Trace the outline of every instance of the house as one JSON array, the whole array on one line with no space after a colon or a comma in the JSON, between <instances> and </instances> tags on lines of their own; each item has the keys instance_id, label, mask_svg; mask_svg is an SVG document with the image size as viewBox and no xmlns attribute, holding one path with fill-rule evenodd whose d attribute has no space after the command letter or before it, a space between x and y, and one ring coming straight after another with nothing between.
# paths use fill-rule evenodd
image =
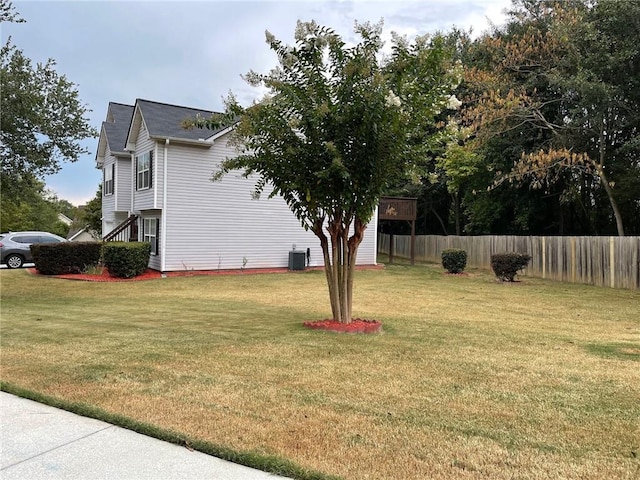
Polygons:
<instances>
[{"instance_id":1,"label":"house","mask_svg":"<svg viewBox=\"0 0 640 480\"><path fill-rule=\"evenodd\" d=\"M67 240L72 241L78 242L95 241L97 240L96 236L86 227L82 227L84 228L70 230L67 236Z\"/></svg>"},{"instance_id":2,"label":"house","mask_svg":"<svg viewBox=\"0 0 640 480\"><path fill-rule=\"evenodd\" d=\"M222 160L237 154L229 142L230 127L214 131L196 128L189 130L181 128L182 121L198 116L209 117L214 112L138 99L133 106L110 102L101 130L95 164L103 173L103 189L102 210L105 239L135 240L151 242L150 268L165 271L288 267L290 250L308 252L308 266L323 266L323 258L318 238L311 231L305 231L281 197L268 198L270 192L267 187L259 200L251 198L256 178L244 178L240 172L230 172L218 183L210 180ZM366 234L358 254L358 265L372 265L376 263L376 235L374 228Z\"/></svg>"}]
</instances>

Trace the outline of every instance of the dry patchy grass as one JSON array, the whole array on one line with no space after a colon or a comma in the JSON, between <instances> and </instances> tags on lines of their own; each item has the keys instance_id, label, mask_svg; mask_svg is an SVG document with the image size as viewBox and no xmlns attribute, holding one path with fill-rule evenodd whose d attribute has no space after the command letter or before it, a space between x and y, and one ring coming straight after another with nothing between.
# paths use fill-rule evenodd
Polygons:
<instances>
[{"instance_id":1,"label":"dry patchy grass","mask_svg":"<svg viewBox=\"0 0 640 480\"><path fill-rule=\"evenodd\" d=\"M384 334L369 336L345 335L304 329L301 322L327 317L328 303L323 272L222 277L184 277L132 283L86 283L44 278L21 271L0 271L2 286L2 381L71 402L88 404L229 448L287 458L304 467L352 479L557 479L639 478L640 441L640 293L527 279L517 284L500 284L487 272L473 271L466 277L446 277L438 267L423 265L357 273L355 315L384 322Z\"/></svg>"}]
</instances>

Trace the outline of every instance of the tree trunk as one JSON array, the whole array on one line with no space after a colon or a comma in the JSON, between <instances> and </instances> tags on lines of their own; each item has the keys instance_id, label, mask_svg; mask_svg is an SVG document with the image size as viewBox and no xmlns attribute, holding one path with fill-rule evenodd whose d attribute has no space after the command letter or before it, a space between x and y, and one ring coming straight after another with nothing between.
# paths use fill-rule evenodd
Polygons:
<instances>
[{"instance_id":1,"label":"tree trunk","mask_svg":"<svg viewBox=\"0 0 640 480\"><path fill-rule=\"evenodd\" d=\"M341 247L339 243L339 226L334 222L328 228L330 236L331 246L331 253L330 262L325 264L325 270L330 271L329 282L329 292L333 318L337 320L342 317L342 307L340 299L340 269Z\"/></svg>"},{"instance_id":2,"label":"tree trunk","mask_svg":"<svg viewBox=\"0 0 640 480\"><path fill-rule=\"evenodd\" d=\"M442 219L434 208L432 208L431 211L436 217L440 224L443 230L443 235L448 236L447 228L446 227Z\"/></svg>"},{"instance_id":3,"label":"tree trunk","mask_svg":"<svg viewBox=\"0 0 640 480\"><path fill-rule=\"evenodd\" d=\"M336 219L330 220L327 226L328 238L324 232L320 221L315 223L312 230L320 240L324 260L325 272L328 287L333 319L343 323L350 323L352 319L353 283L358 247L362 241L366 225L356 217L353 224L354 232L350 238L348 235L351 222L349 221L343 223L342 219Z\"/></svg>"},{"instance_id":4,"label":"tree trunk","mask_svg":"<svg viewBox=\"0 0 640 480\"><path fill-rule=\"evenodd\" d=\"M602 167L599 164L597 167L598 175L607 195L614 214L617 230L618 236L625 236L623 222L620 210L614 197L613 189L611 187L608 179Z\"/></svg>"},{"instance_id":5,"label":"tree trunk","mask_svg":"<svg viewBox=\"0 0 640 480\"><path fill-rule=\"evenodd\" d=\"M349 253L347 261L348 271L348 275L346 289L346 293L348 301L348 313L347 318L349 323L352 319L353 289L353 284L355 273L356 262L358 249L363 239L365 230L367 226L360 219L356 217L354 223L354 234L349 238L348 243Z\"/></svg>"},{"instance_id":6,"label":"tree trunk","mask_svg":"<svg viewBox=\"0 0 640 480\"><path fill-rule=\"evenodd\" d=\"M605 136L605 125L603 120L601 126L599 140L599 160L596 166L597 173L607 195L614 214L617 230L619 236L625 236L622 216L614 196L614 192L604 171L604 163L606 151L605 146L606 137Z\"/></svg>"},{"instance_id":7,"label":"tree trunk","mask_svg":"<svg viewBox=\"0 0 640 480\"><path fill-rule=\"evenodd\" d=\"M460 209L460 204L459 193L457 190L456 192L451 194L454 206L455 227L456 235L459 236L461 235Z\"/></svg>"}]
</instances>

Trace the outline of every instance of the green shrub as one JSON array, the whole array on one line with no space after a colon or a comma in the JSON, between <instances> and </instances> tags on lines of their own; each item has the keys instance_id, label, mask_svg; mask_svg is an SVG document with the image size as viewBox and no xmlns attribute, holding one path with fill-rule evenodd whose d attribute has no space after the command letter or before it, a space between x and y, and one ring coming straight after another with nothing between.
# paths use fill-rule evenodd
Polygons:
<instances>
[{"instance_id":1,"label":"green shrub","mask_svg":"<svg viewBox=\"0 0 640 480\"><path fill-rule=\"evenodd\" d=\"M514 253L501 253L491 255L491 267L498 278L503 281L513 282L518 271L526 267L531 259L530 254Z\"/></svg>"},{"instance_id":2,"label":"green shrub","mask_svg":"<svg viewBox=\"0 0 640 480\"><path fill-rule=\"evenodd\" d=\"M106 242L103 247L103 263L111 275L123 278L131 278L139 275L145 272L148 266L151 245L147 242Z\"/></svg>"},{"instance_id":3,"label":"green shrub","mask_svg":"<svg viewBox=\"0 0 640 480\"><path fill-rule=\"evenodd\" d=\"M34 244L30 247L36 268L41 274L50 275L57 275L73 273L80 273L90 266L96 265L100 262L102 242L61 242L59 243Z\"/></svg>"},{"instance_id":4,"label":"green shrub","mask_svg":"<svg viewBox=\"0 0 640 480\"><path fill-rule=\"evenodd\" d=\"M444 249L441 254L442 262L443 267L450 273L459 273L465 270L467 259L467 254L465 250L454 248L450 249Z\"/></svg>"}]
</instances>

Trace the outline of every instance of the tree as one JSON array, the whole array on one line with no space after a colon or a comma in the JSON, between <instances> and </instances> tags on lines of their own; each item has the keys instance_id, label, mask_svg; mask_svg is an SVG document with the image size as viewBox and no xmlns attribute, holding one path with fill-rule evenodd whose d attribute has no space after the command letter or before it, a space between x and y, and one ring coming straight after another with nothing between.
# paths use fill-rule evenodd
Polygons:
<instances>
[{"instance_id":1,"label":"tree","mask_svg":"<svg viewBox=\"0 0 640 480\"><path fill-rule=\"evenodd\" d=\"M92 233L99 237L102 235L102 184L100 184L94 197L83 207L79 209L77 217L74 220L74 227L79 228L87 228Z\"/></svg>"},{"instance_id":2,"label":"tree","mask_svg":"<svg viewBox=\"0 0 640 480\"><path fill-rule=\"evenodd\" d=\"M0 0L0 22L8 22L23 23L26 21L19 17L12 4L12 2L5 0Z\"/></svg>"},{"instance_id":3,"label":"tree","mask_svg":"<svg viewBox=\"0 0 640 480\"><path fill-rule=\"evenodd\" d=\"M580 198L584 208L599 208L601 196L608 200L618 235L624 235L623 210L634 211L633 194L624 193L634 188L632 179L638 177L638 165L632 162L638 151L638 92L630 85L637 84L639 55L638 47L640 3L605 0L543 1L520 0L515 2L510 23L504 28L482 38L476 46L478 57L485 63L468 70L467 82L476 85L476 97L469 100L465 118L476 130L475 144L491 148L497 137L510 138L521 147L520 154L506 171L498 169L496 185L509 181L545 189L548 194L558 193L565 202ZM620 207L620 198L625 198L624 208Z\"/></svg>"},{"instance_id":4,"label":"tree","mask_svg":"<svg viewBox=\"0 0 640 480\"><path fill-rule=\"evenodd\" d=\"M382 25L356 24L355 30L362 41L351 48L331 29L312 23L297 22L295 46L284 45L267 32L267 43L278 56L279 66L266 75L250 72L245 78L252 86L265 86L271 94L264 100L245 109L230 95L225 116L198 123L213 128L236 121L233 137L240 154L223 162L214 179L238 168L247 176L257 174L256 195L260 194L269 186L273 188L270 195L281 195L304 228L312 231L319 239L322 250L333 318L344 323L351 322L354 273L358 248L381 196L390 182L409 175L416 166L416 150L407 140L419 123L425 127L448 102L455 79L454 69L448 69L443 44L421 40L413 44L396 40L391 60L384 64L380 59ZM393 68L394 62L417 67L402 79L399 70ZM411 116L420 113L419 121Z\"/></svg>"},{"instance_id":5,"label":"tree","mask_svg":"<svg viewBox=\"0 0 640 480\"><path fill-rule=\"evenodd\" d=\"M66 237L68 229L61 229L58 219L57 198L46 190L43 182L29 175L21 181L21 190L19 196L1 195L0 200L0 231L21 231L28 230L47 231L59 234Z\"/></svg>"},{"instance_id":6,"label":"tree","mask_svg":"<svg viewBox=\"0 0 640 480\"><path fill-rule=\"evenodd\" d=\"M30 176L42 179L46 175L56 173L61 167L63 161L76 162L81 154L88 153L88 149L78 144L82 139L97 137L97 131L90 125L86 115L90 110L80 102L75 84L56 72L54 59L50 59L44 64L34 65L9 39L0 51L0 103L2 107L2 115L0 119L0 179L3 195L18 195L22 184L31 182ZM0 22L19 21L10 2L0 0Z\"/></svg>"}]
</instances>

